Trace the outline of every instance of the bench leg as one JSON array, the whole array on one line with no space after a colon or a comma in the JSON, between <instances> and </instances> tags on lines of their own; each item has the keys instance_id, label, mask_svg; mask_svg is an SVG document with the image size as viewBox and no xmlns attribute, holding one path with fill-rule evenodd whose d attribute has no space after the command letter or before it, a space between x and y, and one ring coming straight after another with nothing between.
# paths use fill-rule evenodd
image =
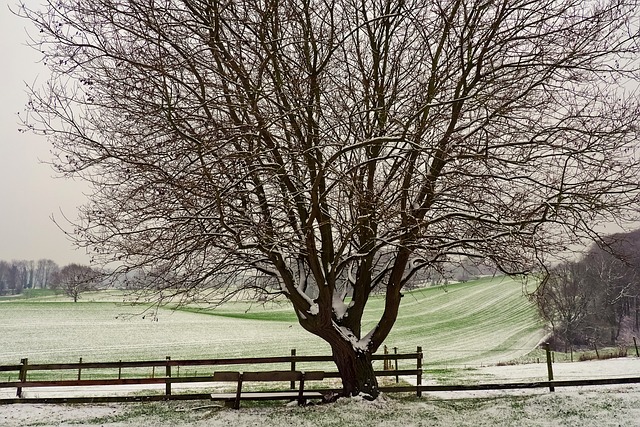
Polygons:
<instances>
[{"instance_id":1,"label":"bench leg","mask_svg":"<svg viewBox=\"0 0 640 427\"><path fill-rule=\"evenodd\" d=\"M243 373L240 373L238 379L237 389L236 394L236 398L233 407L235 409L239 409L240 407L241 394L243 379Z\"/></svg>"},{"instance_id":2,"label":"bench leg","mask_svg":"<svg viewBox=\"0 0 640 427\"><path fill-rule=\"evenodd\" d=\"M299 387L298 404L300 406L304 406L306 403L306 399L304 399L304 395L305 377L305 373L303 372L302 371L299 383Z\"/></svg>"}]
</instances>

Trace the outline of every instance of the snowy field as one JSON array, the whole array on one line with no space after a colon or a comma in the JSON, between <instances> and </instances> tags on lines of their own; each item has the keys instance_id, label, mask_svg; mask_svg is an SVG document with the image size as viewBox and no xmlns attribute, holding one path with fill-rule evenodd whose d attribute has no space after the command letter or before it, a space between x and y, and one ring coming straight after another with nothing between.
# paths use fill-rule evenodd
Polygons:
<instances>
[{"instance_id":1,"label":"snowy field","mask_svg":"<svg viewBox=\"0 0 640 427\"><path fill-rule=\"evenodd\" d=\"M0 426L7 427L96 427L154 427L158 426L187 427L242 427L246 426L267 427L295 426L306 427L351 427L388 426L392 427L467 426L472 427L527 426L640 426L640 385L567 388L558 388L552 394L547 389L469 392L425 393L422 398L387 395L372 403L357 399L344 399L335 404L303 407L275 403L256 405L248 404L237 412L205 401L134 404L73 405L12 405L0 406ZM600 361L554 364L558 379L592 377L595 371L599 377L640 376L640 358L627 358ZM472 372L492 381L519 381L525 378L538 378L541 364L529 365L481 368Z\"/></svg>"},{"instance_id":2,"label":"snowy field","mask_svg":"<svg viewBox=\"0 0 640 427\"><path fill-rule=\"evenodd\" d=\"M277 355L287 355L290 348L299 347L310 353L320 352L325 353L327 347L320 339L316 339L291 322L264 322L256 320L160 310L155 317L151 314L140 314L143 309L106 302L86 302L75 304L71 302L22 302L18 303L0 303L0 364L16 364L23 358L27 357L31 363L50 363L77 362L80 357L85 361L154 360L170 356L174 359L201 358L240 357L248 352L261 355L274 349L274 342L282 344Z\"/></svg>"},{"instance_id":3,"label":"snowy field","mask_svg":"<svg viewBox=\"0 0 640 427\"><path fill-rule=\"evenodd\" d=\"M336 404L299 407L275 403L246 405L238 412L207 402L165 402L140 404L62 405L0 405L0 427L57 426L151 427L156 426L199 427L364 426L640 426L640 386L609 386L605 387L559 388L553 394L544 389L481 392L426 393L423 398L389 395L372 403L354 399L340 401ZM296 348L299 354L329 354L327 344L303 331L286 305L252 306L247 303L230 304L211 314L160 309L156 316L140 315L140 309L114 303L120 296L97 294L87 296L77 305L61 297L26 300L0 300L0 364L15 364L25 356L32 363L91 361L174 359L288 355L291 348ZM400 352L414 351L420 345L425 351L425 383L453 383L516 382L547 379L545 363L497 367L495 363L524 358L545 335L534 309L522 292L522 284L509 279L496 278L438 288L421 289L405 293L398 322L388 340L389 347L398 346ZM635 357L617 360L554 365L556 380L640 375L640 360ZM383 300L374 298L364 321L370 327L382 308ZM27 395L43 392L25 389Z\"/></svg>"},{"instance_id":4,"label":"snowy field","mask_svg":"<svg viewBox=\"0 0 640 427\"><path fill-rule=\"evenodd\" d=\"M169 356L173 359L274 356L290 354L290 349L296 348L299 355L329 354L329 348L322 340L309 334L299 326L289 305L236 303L223 306L208 314L160 309L155 317L152 313L141 314L143 308L123 305L121 295L110 293L85 294L77 305L63 296L18 300L0 299L0 364L18 364L22 358L28 358L30 363L61 363L82 361L157 360ZM400 352L414 352L417 346L423 347L426 364L453 367L480 366L514 359L530 352L545 333L534 309L523 293L522 283L506 278L495 278L437 288L420 289L405 293L397 322L386 342L389 348L398 347ZM372 327L383 309L384 297L373 297L363 319L364 329Z\"/></svg>"}]
</instances>

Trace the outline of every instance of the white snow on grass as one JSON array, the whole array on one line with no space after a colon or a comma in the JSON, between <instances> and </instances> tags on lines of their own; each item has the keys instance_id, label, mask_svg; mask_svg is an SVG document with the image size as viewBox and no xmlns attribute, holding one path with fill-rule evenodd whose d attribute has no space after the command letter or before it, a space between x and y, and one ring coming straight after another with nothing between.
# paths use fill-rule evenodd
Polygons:
<instances>
[{"instance_id":1,"label":"white snow on grass","mask_svg":"<svg viewBox=\"0 0 640 427\"><path fill-rule=\"evenodd\" d=\"M634 357L618 358L604 360L596 360L568 363L552 363L554 378L556 380L566 380L633 377L640 377L640 358ZM546 363L532 364L504 366L493 366L481 368L477 371L491 376L499 381L502 380L513 382L548 380L547 367Z\"/></svg>"},{"instance_id":2,"label":"white snow on grass","mask_svg":"<svg viewBox=\"0 0 640 427\"><path fill-rule=\"evenodd\" d=\"M104 426L109 427L175 426L179 427L292 426L400 426L404 427L431 426L640 426L640 385L623 386L558 388L554 394L545 389L478 392L425 393L423 398L388 396L371 403L358 399L343 400L333 405L321 405L302 408L279 403L246 405L238 412L207 402L171 402L93 405L0 405L0 427ZM116 316L132 308L101 302L97 297L94 302L74 304L52 299L50 303L22 301L0 301L0 364L17 364L21 358L28 357L30 363L74 362L83 357L83 362L129 360L181 359L288 355L291 348L296 348L299 355L328 354L329 350L325 343L302 330L295 320L273 320L239 319L233 314L242 313L251 305L232 304L220 311L232 317L160 310L157 322L135 316ZM439 383L438 370L454 372L448 383L522 382L546 379L546 363L498 367L486 366L526 355L544 334L533 308L522 292L522 284L509 279L495 278L437 289L429 288L405 293L398 321L387 342L390 348L398 346L400 352L414 351L417 345L424 349L425 383ZM555 379L598 378L612 376L640 376L640 359L628 358L605 361L554 365ZM373 328L383 306L384 298L373 298L364 318L365 328ZM24 391L30 397L70 392L63 390L33 388ZM95 396L111 393L114 389L97 387L90 390ZM117 389L123 393L141 393L140 389L125 387ZM291 310L287 305L280 309L269 307L269 313ZM89 389L70 390L80 396ZM0 381L7 380L10 374L2 373ZM201 384L207 390L214 390L213 385Z\"/></svg>"},{"instance_id":3,"label":"white snow on grass","mask_svg":"<svg viewBox=\"0 0 640 427\"><path fill-rule=\"evenodd\" d=\"M144 308L115 304L118 295L106 293L88 295L76 305L59 297L12 300L0 299L0 364L16 364L26 357L32 363L77 362L81 356L84 362L130 360L183 359L288 355L293 347L299 355L329 354L330 350L325 342L303 330L298 323L289 305L257 305L246 302L233 302L218 308L215 315L159 310L156 317L151 313L143 319L139 314ZM526 354L538 343L544 332L533 307L522 292L522 283L506 278L490 278L477 281L438 288L424 288L405 293L397 322L385 343L390 349L397 347L400 353L414 352L421 345L425 353L425 365L453 367L477 366L512 360ZM384 306L384 296L373 296L365 313L362 333L366 334L375 327ZM400 368L412 367L401 361Z\"/></svg>"},{"instance_id":4,"label":"white snow on grass","mask_svg":"<svg viewBox=\"0 0 640 427\"><path fill-rule=\"evenodd\" d=\"M206 402L172 402L137 404L33 405L14 405L0 406L0 424L4 427L59 427L63 426L92 427L149 427L153 426L194 427L232 427L253 426L268 427L299 426L303 427L342 426L359 427L382 426L422 427L431 426L471 426L476 427L527 426L637 426L640 418L640 387L623 386L598 390L591 388L551 393L535 393L469 398L464 397L444 399L437 396L427 395L420 399L413 397L400 398L388 396L372 402L356 399L349 399L328 405L309 406L301 408L283 403L275 403L268 406L246 406L237 411Z\"/></svg>"},{"instance_id":5,"label":"white snow on grass","mask_svg":"<svg viewBox=\"0 0 640 427\"><path fill-rule=\"evenodd\" d=\"M13 303L0 303L0 364L18 364L22 358L28 358L30 363L68 363L77 362L81 356L84 362L100 362L124 360L163 360L167 355L174 359L240 357L254 355L288 355L291 348L297 348L300 354L326 354L329 348L327 344L303 330L296 322L272 322L167 310L160 310L155 317L138 315L143 308L118 305L111 303Z\"/></svg>"}]
</instances>

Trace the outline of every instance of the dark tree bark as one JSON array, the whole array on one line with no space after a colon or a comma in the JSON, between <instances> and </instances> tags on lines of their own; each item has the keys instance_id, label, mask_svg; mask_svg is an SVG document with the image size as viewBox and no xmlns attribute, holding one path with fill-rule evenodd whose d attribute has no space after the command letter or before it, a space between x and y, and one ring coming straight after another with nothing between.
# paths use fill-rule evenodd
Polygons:
<instances>
[{"instance_id":1,"label":"dark tree bark","mask_svg":"<svg viewBox=\"0 0 640 427\"><path fill-rule=\"evenodd\" d=\"M343 382L343 392L345 396L352 396L361 395L374 400L379 394L377 378L374 371L372 363L371 353L366 351L350 348L346 345L336 345L332 347L333 357Z\"/></svg>"}]
</instances>

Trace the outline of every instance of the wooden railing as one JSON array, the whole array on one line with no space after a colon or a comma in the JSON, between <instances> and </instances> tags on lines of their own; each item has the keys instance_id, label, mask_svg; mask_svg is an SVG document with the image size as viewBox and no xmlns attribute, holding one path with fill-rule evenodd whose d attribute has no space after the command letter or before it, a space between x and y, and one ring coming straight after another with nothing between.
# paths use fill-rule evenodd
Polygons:
<instances>
[{"instance_id":1,"label":"wooden railing","mask_svg":"<svg viewBox=\"0 0 640 427\"><path fill-rule=\"evenodd\" d=\"M291 356L273 357L177 360L168 357L164 360L146 361L90 362L38 364L30 364L28 359L22 359L19 365L0 365L0 392L4 389L16 389L15 398L8 397L0 398L0 404L15 403L69 403L162 400L209 399L212 393L176 393L172 386L176 384L214 383L214 374L218 372L239 371L230 367L261 367L277 365L285 366L292 372L302 371L301 366L323 364L326 368L333 360L332 356L300 356L292 349ZM422 382L422 349L418 347L416 353L394 354L377 354L372 356L373 361L384 361L385 368L395 365L395 369L377 370L376 375L380 377L395 377L397 383L400 376L414 376L417 384L413 389L420 396L419 386ZM164 393L125 395L119 394L115 391L107 396L81 397L69 396L70 391L77 392L76 387L119 386L164 385ZM25 397L25 389L43 389L57 387L67 397L47 397L45 392L41 397ZM409 361L414 359L415 369L398 369L398 361ZM325 379L339 378L339 372L327 370L322 374ZM199 367L200 371L197 375L183 373L187 367ZM295 381L291 380L289 386L291 390L296 389ZM148 375L141 375L141 369L146 371ZM66 379L50 379L61 376ZM11 380L10 376L15 376L17 380ZM182 367L183 375L179 375ZM330 390L325 386L324 390Z\"/></svg>"},{"instance_id":2,"label":"wooden railing","mask_svg":"<svg viewBox=\"0 0 640 427\"><path fill-rule=\"evenodd\" d=\"M0 404L19 403L74 403L167 400L212 399L217 392L219 400L227 400L214 385L220 382L230 382L236 391L232 396L234 407L239 406L240 393L252 393L251 389L242 389L242 382L253 381L279 382L282 387L269 390L262 389L260 399L290 397L295 395L299 401L318 394L336 393L340 391L334 380L340 377L338 372L330 370L334 359L330 356L298 356L293 349L291 356L275 357L175 360L168 357L164 360L47 364L30 364L27 359L22 359L20 364L0 366ZM386 393L413 393L419 397L424 392L496 390L547 388L552 392L558 387L592 386L640 383L640 377L584 379L570 380L554 380L550 354L547 350L547 364L541 364L541 371L548 371L549 381L452 385L423 385L423 351L419 346L415 353L395 354L377 354L372 357L374 361L383 361L385 369L374 371L378 377L390 377L391 381L381 382L380 391ZM104 386L107 395L90 397L81 387ZM202 392L175 390L172 386L179 384L199 384ZM125 385L138 386L133 394L124 394L114 387ZM46 390L54 387L66 397L47 396ZM43 394L35 397L25 395L26 389L43 390ZM399 383L399 377L410 377L414 383L410 385ZM147 385L164 386L162 391L149 392ZM189 367L199 369L196 373L185 371ZM15 388L15 395L5 392ZM51 379L62 375L66 379ZM300 384L301 379L308 384ZM313 381L313 387L308 386Z\"/></svg>"}]
</instances>

